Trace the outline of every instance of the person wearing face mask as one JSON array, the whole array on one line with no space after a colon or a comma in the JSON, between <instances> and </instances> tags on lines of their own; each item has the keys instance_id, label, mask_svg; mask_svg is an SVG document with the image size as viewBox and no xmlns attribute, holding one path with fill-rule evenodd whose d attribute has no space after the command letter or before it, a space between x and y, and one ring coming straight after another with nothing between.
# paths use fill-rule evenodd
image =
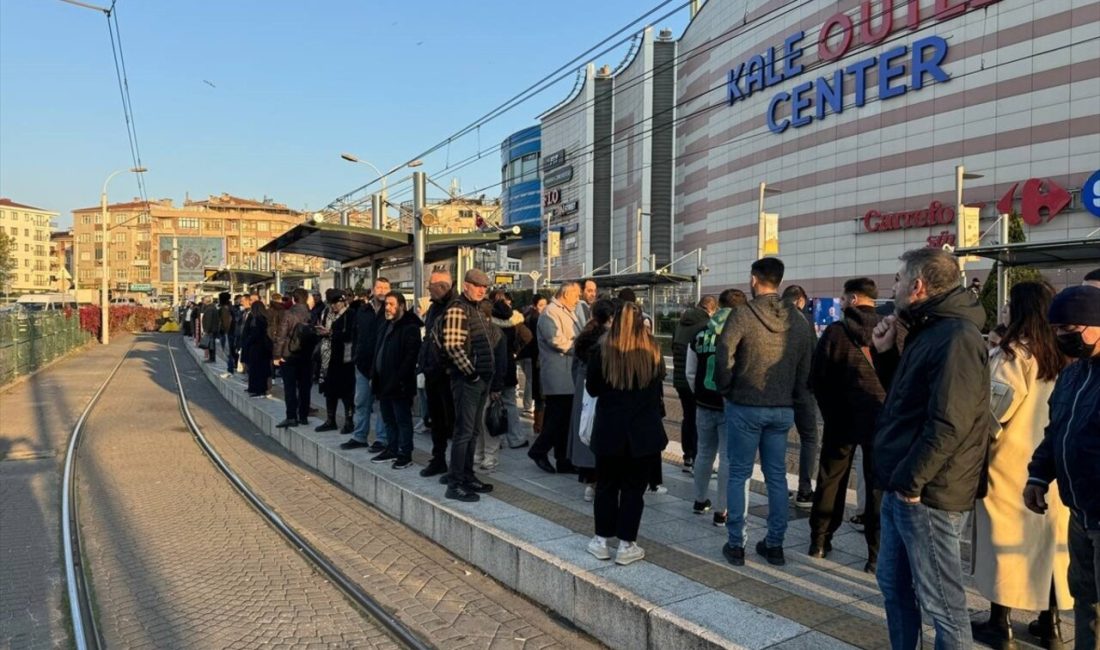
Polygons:
<instances>
[{"instance_id":1,"label":"person wearing face mask","mask_svg":"<svg viewBox=\"0 0 1100 650\"><path fill-rule=\"evenodd\" d=\"M961 286L958 260L945 250L925 248L903 253L894 286L897 314L884 318L872 332L874 367L887 393L872 441L874 486L882 491L877 579L885 601L889 637L893 648L916 648L922 635L922 612L933 619L937 648L970 648L973 644L959 545L964 516L985 493L987 483L986 464L990 440L998 428L990 407L989 355L980 330L987 316L974 295ZM909 325L904 345L897 345L898 321Z\"/></svg>"},{"instance_id":2,"label":"person wearing face mask","mask_svg":"<svg viewBox=\"0 0 1100 650\"><path fill-rule=\"evenodd\" d=\"M1094 650L1099 647L1097 634L1100 594L1100 446L1100 288L1084 285L1067 288L1056 296L1049 310L1048 319L1054 329L1058 349L1074 361L1060 373L1050 399L1050 419L1043 440L1035 450L1028 468L1028 479L1023 495L1025 505L1033 512L1044 514L1048 509L1046 495L1050 483L1056 479L1060 496L1070 511L1068 545L1070 560L1068 574L1069 590L1075 601L1076 650Z\"/></svg>"}]
</instances>

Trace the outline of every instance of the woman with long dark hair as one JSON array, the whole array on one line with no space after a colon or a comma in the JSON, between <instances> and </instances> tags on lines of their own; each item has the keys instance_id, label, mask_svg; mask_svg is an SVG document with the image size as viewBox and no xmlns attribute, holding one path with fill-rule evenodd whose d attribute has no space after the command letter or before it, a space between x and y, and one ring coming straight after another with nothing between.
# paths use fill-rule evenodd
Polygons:
<instances>
[{"instance_id":1,"label":"woman with long dark hair","mask_svg":"<svg viewBox=\"0 0 1100 650\"><path fill-rule=\"evenodd\" d=\"M343 402L345 415L342 433L351 433L353 429L354 397L355 382L350 323L347 317L348 303L345 293L339 289L329 289L326 293L325 303L316 331L321 338L319 349L320 360L319 369L319 391L325 396L326 408L326 420L314 430L320 432L337 430L337 411L339 404Z\"/></svg>"},{"instance_id":2,"label":"woman with long dark hair","mask_svg":"<svg viewBox=\"0 0 1100 650\"><path fill-rule=\"evenodd\" d=\"M1046 517L1029 512L1021 498L1028 475L1027 466L1034 449L1041 443L1049 418L1048 402L1056 380L1067 360L1058 350L1053 330L1045 318L1055 294L1047 283L1025 282L1011 287L1009 322L1000 344L989 353L992 388L991 407L1002 428L989 450L989 487L987 495L975 505L974 577L980 594L991 601L990 621L973 625L975 638L998 648L1014 647L1010 618L1011 608L1043 611L1030 629L1049 647L1061 647L1058 606L1068 607L1072 601L1067 582L1068 560L1067 543L1069 513L1054 490L1047 494L1048 511Z\"/></svg>"},{"instance_id":3,"label":"woman with long dark hair","mask_svg":"<svg viewBox=\"0 0 1100 650\"><path fill-rule=\"evenodd\" d=\"M638 305L626 302L616 310L611 327L591 352L586 373L586 391L597 400L589 447L595 455L596 485L594 503L595 535L586 550L599 559L611 559L607 538L618 537L619 543L615 561L622 566L644 558L644 550L635 543L644 506L644 493L668 441L662 421L664 364L659 345L644 323L644 317Z\"/></svg>"},{"instance_id":4,"label":"woman with long dark hair","mask_svg":"<svg viewBox=\"0 0 1100 650\"><path fill-rule=\"evenodd\" d=\"M271 374L272 352L272 343L267 333L268 323L268 314L263 302L257 298L251 305L249 314L244 325L241 346L242 362L246 365L248 376L248 393L253 397L263 397L268 393Z\"/></svg>"},{"instance_id":5,"label":"woman with long dark hair","mask_svg":"<svg viewBox=\"0 0 1100 650\"><path fill-rule=\"evenodd\" d=\"M596 301L591 308L591 317L574 342L574 355L572 366L575 389L567 454L571 462L578 471L578 480L585 485L584 501L592 501L595 493L595 457L590 448L580 439L579 428L588 360L594 347L598 345L601 338L609 329L616 306L610 300L602 299Z\"/></svg>"}]
</instances>

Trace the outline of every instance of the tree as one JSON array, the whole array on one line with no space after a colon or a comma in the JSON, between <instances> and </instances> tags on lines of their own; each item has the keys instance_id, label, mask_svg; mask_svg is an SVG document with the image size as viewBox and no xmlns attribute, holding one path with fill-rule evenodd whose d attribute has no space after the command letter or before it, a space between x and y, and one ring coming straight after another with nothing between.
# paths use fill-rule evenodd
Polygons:
<instances>
[{"instance_id":1,"label":"tree","mask_svg":"<svg viewBox=\"0 0 1100 650\"><path fill-rule=\"evenodd\" d=\"M997 303L997 278L999 262L995 262L981 290L980 301L986 312L986 331L992 330L998 322ZM1014 266L1008 268L1008 280L1009 288L1018 283L1028 281L1043 281L1041 271L1029 266ZM1012 213L1009 217L1009 243L1022 243L1027 241L1023 228L1022 220L1018 214Z\"/></svg>"},{"instance_id":2,"label":"tree","mask_svg":"<svg viewBox=\"0 0 1100 650\"><path fill-rule=\"evenodd\" d=\"M9 283L14 277L14 270L16 266L16 261L13 253L16 245L13 237L10 236L0 231L0 289L6 293L10 291L9 287Z\"/></svg>"}]
</instances>

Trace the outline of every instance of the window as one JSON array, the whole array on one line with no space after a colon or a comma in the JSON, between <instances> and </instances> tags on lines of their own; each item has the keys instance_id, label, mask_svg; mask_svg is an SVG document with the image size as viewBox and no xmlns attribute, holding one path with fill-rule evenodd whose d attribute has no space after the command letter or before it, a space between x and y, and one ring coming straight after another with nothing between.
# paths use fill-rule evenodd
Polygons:
<instances>
[{"instance_id":1,"label":"window","mask_svg":"<svg viewBox=\"0 0 1100 650\"><path fill-rule=\"evenodd\" d=\"M199 219L191 218L179 218L178 221L178 227L181 229L198 229L200 224L199 223Z\"/></svg>"},{"instance_id":2,"label":"window","mask_svg":"<svg viewBox=\"0 0 1100 650\"><path fill-rule=\"evenodd\" d=\"M539 157L539 153L532 153L522 157L521 162L521 170L520 177L517 182L523 182L537 179L538 175Z\"/></svg>"},{"instance_id":3,"label":"window","mask_svg":"<svg viewBox=\"0 0 1100 650\"><path fill-rule=\"evenodd\" d=\"M122 250L116 252L116 261L126 261L129 256L128 251Z\"/></svg>"},{"instance_id":4,"label":"window","mask_svg":"<svg viewBox=\"0 0 1100 650\"><path fill-rule=\"evenodd\" d=\"M117 244L122 244L126 243L127 239L125 232L116 232L113 236L111 241Z\"/></svg>"},{"instance_id":5,"label":"window","mask_svg":"<svg viewBox=\"0 0 1100 650\"><path fill-rule=\"evenodd\" d=\"M265 232L270 230L270 222L266 221L257 221L256 224L256 230L261 231L265 231Z\"/></svg>"},{"instance_id":6,"label":"window","mask_svg":"<svg viewBox=\"0 0 1100 650\"><path fill-rule=\"evenodd\" d=\"M124 214L114 214L114 221L115 225L120 225L130 220L131 215L123 213Z\"/></svg>"},{"instance_id":7,"label":"window","mask_svg":"<svg viewBox=\"0 0 1100 650\"><path fill-rule=\"evenodd\" d=\"M24 282L26 283L30 283L30 274L24 274Z\"/></svg>"},{"instance_id":8,"label":"window","mask_svg":"<svg viewBox=\"0 0 1100 650\"><path fill-rule=\"evenodd\" d=\"M222 227L222 219L209 219L204 222L204 230L209 231L220 231Z\"/></svg>"},{"instance_id":9,"label":"window","mask_svg":"<svg viewBox=\"0 0 1100 650\"><path fill-rule=\"evenodd\" d=\"M254 250L256 246L256 242L254 238L246 237L241 240L242 244L241 249L250 251Z\"/></svg>"},{"instance_id":10,"label":"window","mask_svg":"<svg viewBox=\"0 0 1100 650\"><path fill-rule=\"evenodd\" d=\"M103 240L103 233L98 231L94 233L94 241L100 244Z\"/></svg>"},{"instance_id":11,"label":"window","mask_svg":"<svg viewBox=\"0 0 1100 650\"><path fill-rule=\"evenodd\" d=\"M150 241L150 233L147 231L139 231L135 233L135 241L140 242L146 242Z\"/></svg>"},{"instance_id":12,"label":"window","mask_svg":"<svg viewBox=\"0 0 1100 650\"><path fill-rule=\"evenodd\" d=\"M31 249L30 244L26 243L24 243L24 252L30 252Z\"/></svg>"},{"instance_id":13,"label":"window","mask_svg":"<svg viewBox=\"0 0 1100 650\"><path fill-rule=\"evenodd\" d=\"M236 253L229 253L229 264L232 266L237 266L239 262L239 255Z\"/></svg>"},{"instance_id":14,"label":"window","mask_svg":"<svg viewBox=\"0 0 1100 650\"><path fill-rule=\"evenodd\" d=\"M239 223L241 223L241 229L245 231L256 231L256 223L252 221L243 220Z\"/></svg>"},{"instance_id":15,"label":"window","mask_svg":"<svg viewBox=\"0 0 1100 650\"><path fill-rule=\"evenodd\" d=\"M172 230L172 219L168 218L158 218L158 224L159 228L166 230Z\"/></svg>"},{"instance_id":16,"label":"window","mask_svg":"<svg viewBox=\"0 0 1100 650\"><path fill-rule=\"evenodd\" d=\"M5 234L6 232L3 226L0 226L0 234Z\"/></svg>"},{"instance_id":17,"label":"window","mask_svg":"<svg viewBox=\"0 0 1100 650\"><path fill-rule=\"evenodd\" d=\"M40 286L46 284L46 280L44 275L39 274L35 274L35 283Z\"/></svg>"},{"instance_id":18,"label":"window","mask_svg":"<svg viewBox=\"0 0 1100 650\"><path fill-rule=\"evenodd\" d=\"M92 215L85 214L81 216L81 225L90 225L93 223L93 219Z\"/></svg>"},{"instance_id":19,"label":"window","mask_svg":"<svg viewBox=\"0 0 1100 650\"><path fill-rule=\"evenodd\" d=\"M151 220L151 219L148 213L143 213L138 216L137 221L138 224L148 224Z\"/></svg>"},{"instance_id":20,"label":"window","mask_svg":"<svg viewBox=\"0 0 1100 650\"><path fill-rule=\"evenodd\" d=\"M115 280L126 280L128 277L128 272L126 268L115 269Z\"/></svg>"},{"instance_id":21,"label":"window","mask_svg":"<svg viewBox=\"0 0 1100 650\"><path fill-rule=\"evenodd\" d=\"M148 282L150 279L150 268L137 268L136 273L137 279L144 282Z\"/></svg>"},{"instance_id":22,"label":"window","mask_svg":"<svg viewBox=\"0 0 1100 650\"><path fill-rule=\"evenodd\" d=\"M45 245L37 245L35 248L35 254L38 256L42 256L46 255Z\"/></svg>"},{"instance_id":23,"label":"window","mask_svg":"<svg viewBox=\"0 0 1100 650\"><path fill-rule=\"evenodd\" d=\"M30 230L26 228L24 228L23 234L24 232L24 237L30 237Z\"/></svg>"},{"instance_id":24,"label":"window","mask_svg":"<svg viewBox=\"0 0 1100 650\"><path fill-rule=\"evenodd\" d=\"M237 248L239 241L238 237L227 237L227 246L230 248Z\"/></svg>"},{"instance_id":25,"label":"window","mask_svg":"<svg viewBox=\"0 0 1100 650\"><path fill-rule=\"evenodd\" d=\"M82 233L77 237L78 243L89 243L91 240L91 233Z\"/></svg>"}]
</instances>

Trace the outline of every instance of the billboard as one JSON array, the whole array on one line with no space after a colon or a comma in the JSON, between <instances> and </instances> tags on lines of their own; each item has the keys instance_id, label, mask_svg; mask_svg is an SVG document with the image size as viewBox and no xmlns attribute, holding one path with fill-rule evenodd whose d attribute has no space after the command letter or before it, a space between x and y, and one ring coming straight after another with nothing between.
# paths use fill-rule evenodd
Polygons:
<instances>
[{"instance_id":1,"label":"billboard","mask_svg":"<svg viewBox=\"0 0 1100 650\"><path fill-rule=\"evenodd\" d=\"M195 283L204 281L204 267L209 266L221 267L226 264L226 250L225 239L221 237L178 237L178 280L184 283ZM173 237L163 235L159 240L158 256L160 281L164 282L172 280L172 253Z\"/></svg>"}]
</instances>

